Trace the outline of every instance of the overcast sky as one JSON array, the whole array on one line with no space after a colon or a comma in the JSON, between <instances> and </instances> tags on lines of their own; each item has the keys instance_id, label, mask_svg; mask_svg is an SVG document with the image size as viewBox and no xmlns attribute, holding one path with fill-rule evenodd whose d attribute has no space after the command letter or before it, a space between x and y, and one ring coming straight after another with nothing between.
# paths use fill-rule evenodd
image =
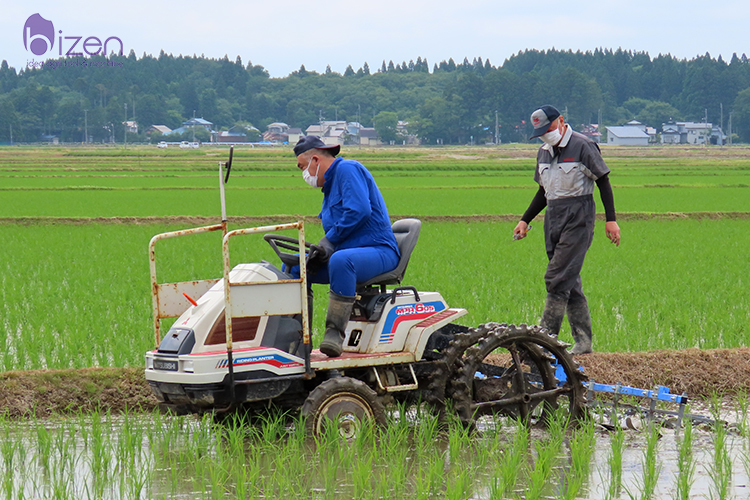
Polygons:
<instances>
[{"instance_id":1,"label":"overcast sky","mask_svg":"<svg viewBox=\"0 0 750 500\"><path fill-rule=\"evenodd\" d=\"M0 57L19 70L31 59L41 59L23 48L23 26L30 15L38 13L66 36L120 37L127 53L159 55L160 50L176 55L204 55L212 58L241 56L243 62L263 65L273 77L284 77L304 64L307 69L323 72L327 65L341 74L350 63L356 71L366 61L374 72L384 60L398 63L422 56L432 65L451 57L457 62L482 56L496 66L512 55L526 49L594 50L598 47L648 52L653 58L662 52L689 59L706 53L729 60L734 53L750 52L750 30L747 26L750 2L729 0L721 3L687 0L676 2L563 0L554 2L537 1L475 0L442 1L406 0L301 2L297 0L200 2L191 0L164 2L133 0L122 2L87 2L80 0L33 0L23 2L4 0L0 22ZM57 58L58 41L53 51Z\"/></svg>"}]
</instances>

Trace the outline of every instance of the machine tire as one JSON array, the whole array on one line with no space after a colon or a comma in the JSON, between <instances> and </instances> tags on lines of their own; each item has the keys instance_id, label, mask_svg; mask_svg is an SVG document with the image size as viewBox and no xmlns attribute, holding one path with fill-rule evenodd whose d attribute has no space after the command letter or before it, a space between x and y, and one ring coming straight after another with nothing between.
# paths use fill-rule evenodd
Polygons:
<instances>
[{"instance_id":1,"label":"machine tire","mask_svg":"<svg viewBox=\"0 0 750 500\"><path fill-rule=\"evenodd\" d=\"M375 425L382 426L386 424L386 416L384 407L376 392L362 381L348 377L337 377L325 381L310 392L302 407L302 414L308 435L319 437L324 434L326 421L331 421L338 426L340 436L348 441L355 439L363 422L370 421Z\"/></svg>"},{"instance_id":2,"label":"machine tire","mask_svg":"<svg viewBox=\"0 0 750 500\"><path fill-rule=\"evenodd\" d=\"M532 424L545 424L552 413L561 405L565 406L570 417L575 420L583 415L585 404L585 389L582 382L587 379L563 344L540 327L523 325L499 325L487 336L474 346L466 350L455 378L450 384L449 393L452 397L459 417L464 425L474 429L478 418L484 415L500 414ZM553 364L555 360L565 374L566 382L559 388ZM486 359L491 355L495 356L490 360Z\"/></svg>"}]
</instances>

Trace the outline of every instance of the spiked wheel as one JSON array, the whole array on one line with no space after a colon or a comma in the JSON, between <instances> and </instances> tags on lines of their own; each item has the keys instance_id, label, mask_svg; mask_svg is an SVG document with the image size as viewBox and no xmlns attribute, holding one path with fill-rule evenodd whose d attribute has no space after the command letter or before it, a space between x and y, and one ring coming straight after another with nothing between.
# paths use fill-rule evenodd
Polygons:
<instances>
[{"instance_id":1,"label":"spiked wheel","mask_svg":"<svg viewBox=\"0 0 750 500\"><path fill-rule=\"evenodd\" d=\"M532 424L545 422L552 412L562 406L574 420L582 415L585 393L582 382L586 379L563 345L555 338L548 335L539 327L522 325L498 325L487 337L465 352L463 363L451 385L451 391L459 417L466 426L474 427L478 419L486 415L500 414ZM566 381L559 384L555 371Z\"/></svg>"}]
</instances>

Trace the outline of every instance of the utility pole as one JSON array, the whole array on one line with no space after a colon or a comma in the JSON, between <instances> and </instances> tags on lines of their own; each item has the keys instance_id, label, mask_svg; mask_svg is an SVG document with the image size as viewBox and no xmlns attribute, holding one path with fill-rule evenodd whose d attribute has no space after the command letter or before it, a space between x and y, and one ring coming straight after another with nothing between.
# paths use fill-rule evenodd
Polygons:
<instances>
[{"instance_id":1,"label":"utility pole","mask_svg":"<svg viewBox=\"0 0 750 500\"><path fill-rule=\"evenodd\" d=\"M87 144L88 144L87 124L87 109L84 110L85 116L85 132L84 143Z\"/></svg>"},{"instance_id":2,"label":"utility pole","mask_svg":"<svg viewBox=\"0 0 750 500\"><path fill-rule=\"evenodd\" d=\"M496 109L495 114L495 145L499 145L500 144L499 139L499 127L498 116L498 112Z\"/></svg>"},{"instance_id":3,"label":"utility pole","mask_svg":"<svg viewBox=\"0 0 750 500\"><path fill-rule=\"evenodd\" d=\"M8 125L10 126L10 145L13 145L12 127L12 124Z\"/></svg>"},{"instance_id":4,"label":"utility pole","mask_svg":"<svg viewBox=\"0 0 750 500\"><path fill-rule=\"evenodd\" d=\"M125 124L124 131L124 147L126 147L127 143L127 131L128 127L127 122L127 103L124 104L125 114L125 121L124 126Z\"/></svg>"}]
</instances>

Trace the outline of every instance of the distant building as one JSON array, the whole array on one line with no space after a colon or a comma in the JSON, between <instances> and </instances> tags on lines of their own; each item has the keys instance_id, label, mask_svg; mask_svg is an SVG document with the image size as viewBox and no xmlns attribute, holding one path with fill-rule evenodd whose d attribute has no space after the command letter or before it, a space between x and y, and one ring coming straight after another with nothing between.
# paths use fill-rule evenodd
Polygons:
<instances>
[{"instance_id":1,"label":"distant building","mask_svg":"<svg viewBox=\"0 0 750 500\"><path fill-rule=\"evenodd\" d=\"M582 125L580 132L582 134L597 143L601 143L601 135L602 135L599 131L599 124L590 124L588 125Z\"/></svg>"},{"instance_id":2,"label":"distant building","mask_svg":"<svg viewBox=\"0 0 750 500\"><path fill-rule=\"evenodd\" d=\"M719 126L704 122L666 122L662 126L661 140L662 144L691 144L695 145L714 144L721 145L725 144L726 136Z\"/></svg>"},{"instance_id":3,"label":"distant building","mask_svg":"<svg viewBox=\"0 0 750 500\"><path fill-rule=\"evenodd\" d=\"M304 134L301 128L295 128L290 128L287 130L288 138L288 143L294 145L298 142L300 138L304 136Z\"/></svg>"},{"instance_id":4,"label":"distant building","mask_svg":"<svg viewBox=\"0 0 750 500\"><path fill-rule=\"evenodd\" d=\"M649 143L649 136L645 131L635 126L614 126L612 127L606 127L607 133L607 144L612 145L639 146L647 146Z\"/></svg>"},{"instance_id":5,"label":"distant building","mask_svg":"<svg viewBox=\"0 0 750 500\"><path fill-rule=\"evenodd\" d=\"M123 122L124 127L125 126L128 133L138 134L138 125L136 121L127 121Z\"/></svg>"},{"instance_id":6,"label":"distant building","mask_svg":"<svg viewBox=\"0 0 750 500\"><path fill-rule=\"evenodd\" d=\"M164 125L151 125L146 131L147 134L151 134L153 132L157 131L163 135L166 135L172 132L172 129Z\"/></svg>"},{"instance_id":7,"label":"distant building","mask_svg":"<svg viewBox=\"0 0 750 500\"><path fill-rule=\"evenodd\" d=\"M363 127L359 129L359 144L363 146L374 146L382 144L378 137L378 135L374 128L367 128Z\"/></svg>"},{"instance_id":8,"label":"distant building","mask_svg":"<svg viewBox=\"0 0 750 500\"><path fill-rule=\"evenodd\" d=\"M211 137L211 141L214 141L218 134L219 133L213 130L213 123L206 120L202 118L193 118L189 120L184 122L183 122L181 127L173 130L165 135L174 135L183 134L187 132L193 131L198 128L203 128L208 131Z\"/></svg>"},{"instance_id":9,"label":"distant building","mask_svg":"<svg viewBox=\"0 0 750 500\"><path fill-rule=\"evenodd\" d=\"M268 142L277 143L288 143L288 133L289 127L286 123L280 122L275 122L268 125L266 132L264 132L262 136L264 141Z\"/></svg>"},{"instance_id":10,"label":"distant building","mask_svg":"<svg viewBox=\"0 0 750 500\"><path fill-rule=\"evenodd\" d=\"M356 130L357 127L349 124L345 121L322 121L317 124L310 125L305 131L306 135L317 135L327 145L344 145L348 136L352 136L351 131Z\"/></svg>"}]
</instances>

